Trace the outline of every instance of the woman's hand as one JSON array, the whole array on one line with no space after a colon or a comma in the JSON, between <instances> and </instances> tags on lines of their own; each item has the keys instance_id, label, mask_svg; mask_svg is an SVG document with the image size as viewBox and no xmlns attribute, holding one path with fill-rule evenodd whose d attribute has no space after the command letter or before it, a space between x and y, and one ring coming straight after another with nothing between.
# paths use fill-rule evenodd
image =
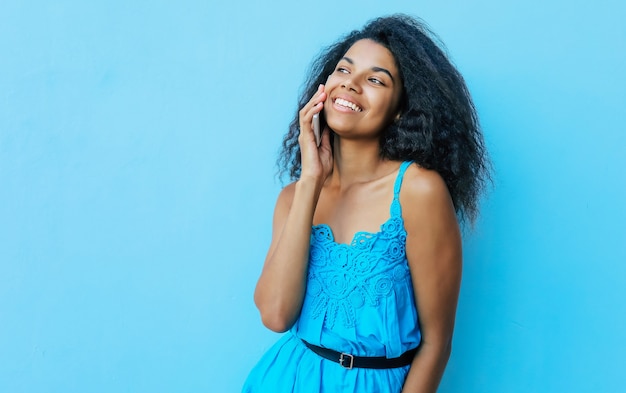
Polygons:
<instances>
[{"instance_id":1,"label":"woman's hand","mask_svg":"<svg viewBox=\"0 0 626 393\"><path fill-rule=\"evenodd\" d=\"M322 111L327 95L324 90L324 85L320 85L317 91L310 100L299 112L300 133L298 138L301 154L301 179L314 179L319 184L323 183L330 173L333 165L333 159L329 135L330 131L327 126L322 131L320 147L317 146L313 130L312 121L313 115Z\"/></svg>"}]
</instances>

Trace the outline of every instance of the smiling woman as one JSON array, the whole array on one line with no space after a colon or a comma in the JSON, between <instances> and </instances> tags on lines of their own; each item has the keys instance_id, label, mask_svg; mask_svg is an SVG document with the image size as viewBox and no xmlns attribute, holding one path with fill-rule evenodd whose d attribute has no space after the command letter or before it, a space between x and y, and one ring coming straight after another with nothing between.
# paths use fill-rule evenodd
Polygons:
<instances>
[{"instance_id":1,"label":"smiling woman","mask_svg":"<svg viewBox=\"0 0 626 393\"><path fill-rule=\"evenodd\" d=\"M377 139L384 126L389 123L394 116L400 116L399 107L402 91L402 87L394 57L386 47L371 40L365 39L355 42L338 63L335 71L331 73L326 82L324 91L329 95L324 104L324 112L326 121L329 127L336 134L348 139L367 136Z\"/></svg>"},{"instance_id":2,"label":"smiling woman","mask_svg":"<svg viewBox=\"0 0 626 393\"><path fill-rule=\"evenodd\" d=\"M404 14L377 19L328 48L317 60L284 143L280 163L295 181L284 188L276 203L271 244L254 295L263 323L272 331L287 332L263 357L246 380L243 392L435 392L449 358L461 275L461 243L458 220L477 216L477 199L489 177L487 156L474 108L462 78L422 24ZM321 114L325 124L321 144L317 144L312 127L313 115Z\"/></svg>"}]
</instances>

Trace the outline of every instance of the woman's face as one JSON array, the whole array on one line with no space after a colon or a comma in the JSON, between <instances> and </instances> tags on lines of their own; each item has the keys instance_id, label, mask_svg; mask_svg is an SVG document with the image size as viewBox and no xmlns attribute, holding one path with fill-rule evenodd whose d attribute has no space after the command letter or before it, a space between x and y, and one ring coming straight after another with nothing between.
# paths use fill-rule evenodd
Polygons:
<instances>
[{"instance_id":1,"label":"woman's face","mask_svg":"<svg viewBox=\"0 0 626 393\"><path fill-rule=\"evenodd\" d=\"M388 49L372 40L365 39L355 42L345 54L327 80L325 88L328 97L324 105L325 118L328 125L335 133L345 138L378 138L380 133L399 113L399 105L402 93L402 85L394 57Z\"/></svg>"}]
</instances>

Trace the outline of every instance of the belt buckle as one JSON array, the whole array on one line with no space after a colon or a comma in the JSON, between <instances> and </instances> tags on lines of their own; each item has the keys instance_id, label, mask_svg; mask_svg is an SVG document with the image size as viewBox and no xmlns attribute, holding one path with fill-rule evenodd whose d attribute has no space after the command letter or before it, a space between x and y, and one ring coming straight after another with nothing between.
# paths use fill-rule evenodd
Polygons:
<instances>
[{"instance_id":1,"label":"belt buckle","mask_svg":"<svg viewBox=\"0 0 626 393\"><path fill-rule=\"evenodd\" d=\"M339 359L339 364L344 368L349 370L353 368L354 358L354 356L350 354L345 353L341 353ZM349 360L349 364L347 365L343 363Z\"/></svg>"}]
</instances>

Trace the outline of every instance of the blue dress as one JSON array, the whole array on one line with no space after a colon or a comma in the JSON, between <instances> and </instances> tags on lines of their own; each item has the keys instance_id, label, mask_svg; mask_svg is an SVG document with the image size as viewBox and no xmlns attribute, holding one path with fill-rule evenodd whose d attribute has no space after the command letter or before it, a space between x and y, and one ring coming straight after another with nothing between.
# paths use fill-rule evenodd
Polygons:
<instances>
[{"instance_id":1,"label":"blue dress","mask_svg":"<svg viewBox=\"0 0 626 393\"><path fill-rule=\"evenodd\" d=\"M350 244L336 243L330 227L324 223L312 227L306 295L299 319L290 330L269 349L250 373L243 388L243 393L316 393L361 392L400 393L410 366L388 369L347 369L314 353L302 343L302 339L316 345L359 356L383 356L394 358L419 345L421 338L411 278L405 251L406 237L399 199L399 193L405 171L411 162L404 162L400 167L394 186L394 197L390 209L390 217L377 233L357 232Z\"/></svg>"}]
</instances>

